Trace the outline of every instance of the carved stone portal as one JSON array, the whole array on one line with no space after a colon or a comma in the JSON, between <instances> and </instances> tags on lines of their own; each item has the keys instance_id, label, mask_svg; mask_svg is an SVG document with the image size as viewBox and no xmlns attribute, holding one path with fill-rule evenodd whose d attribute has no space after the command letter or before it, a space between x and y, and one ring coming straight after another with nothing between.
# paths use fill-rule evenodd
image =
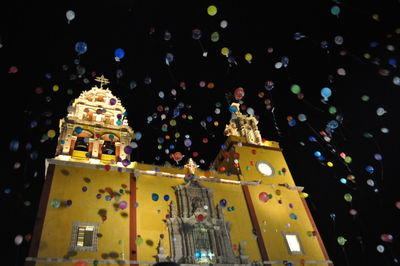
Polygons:
<instances>
[{"instance_id":1,"label":"carved stone portal","mask_svg":"<svg viewBox=\"0 0 400 266\"><path fill-rule=\"evenodd\" d=\"M230 226L229 222L224 221L222 210L219 205L214 205L213 195L212 190L205 187L196 181L191 181L186 184L177 186L175 188L177 199L177 205L171 201L171 207L170 216L167 221L169 232L171 260L183 264L215 263L232 264L240 263L240 259L235 257L233 251L230 236Z\"/></svg>"}]
</instances>

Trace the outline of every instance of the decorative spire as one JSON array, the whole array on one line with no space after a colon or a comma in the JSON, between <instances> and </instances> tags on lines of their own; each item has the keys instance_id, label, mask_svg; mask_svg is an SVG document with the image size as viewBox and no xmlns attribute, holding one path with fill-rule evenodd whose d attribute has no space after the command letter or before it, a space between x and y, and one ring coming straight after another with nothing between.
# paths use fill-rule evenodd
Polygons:
<instances>
[{"instance_id":1,"label":"decorative spire","mask_svg":"<svg viewBox=\"0 0 400 266\"><path fill-rule=\"evenodd\" d=\"M110 83L108 79L104 77L104 75L99 76L101 77L96 77L95 81L101 82L100 83L100 87L103 88L103 85L109 84Z\"/></svg>"},{"instance_id":2,"label":"decorative spire","mask_svg":"<svg viewBox=\"0 0 400 266\"><path fill-rule=\"evenodd\" d=\"M196 164L192 159L193 158L189 158L188 163L184 165L184 168L188 168L188 172L192 173L193 175L195 172L196 168L197 168L200 166Z\"/></svg>"},{"instance_id":3,"label":"decorative spire","mask_svg":"<svg viewBox=\"0 0 400 266\"><path fill-rule=\"evenodd\" d=\"M231 106L232 116L229 124L225 128L224 134L227 136L234 136L245 137L247 142L258 145L262 145L262 140L260 132L257 125L258 123L257 119L252 115L245 115L240 112L240 103L232 103Z\"/></svg>"}]
</instances>

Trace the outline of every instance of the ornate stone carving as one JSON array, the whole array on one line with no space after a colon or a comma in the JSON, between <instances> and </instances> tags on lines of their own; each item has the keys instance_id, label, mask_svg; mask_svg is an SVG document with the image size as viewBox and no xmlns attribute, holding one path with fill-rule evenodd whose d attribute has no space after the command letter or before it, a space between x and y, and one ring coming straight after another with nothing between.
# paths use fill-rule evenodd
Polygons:
<instances>
[{"instance_id":1,"label":"ornate stone carving","mask_svg":"<svg viewBox=\"0 0 400 266\"><path fill-rule=\"evenodd\" d=\"M170 216L167 220L170 242L171 260L183 264L214 263L232 264L239 263L239 259L234 256L230 236L229 223L225 221L220 207L214 208L213 191L205 187L196 181L189 181L187 184L176 186L175 190L178 203L178 211L175 203L171 201L171 207Z\"/></svg>"}]
</instances>

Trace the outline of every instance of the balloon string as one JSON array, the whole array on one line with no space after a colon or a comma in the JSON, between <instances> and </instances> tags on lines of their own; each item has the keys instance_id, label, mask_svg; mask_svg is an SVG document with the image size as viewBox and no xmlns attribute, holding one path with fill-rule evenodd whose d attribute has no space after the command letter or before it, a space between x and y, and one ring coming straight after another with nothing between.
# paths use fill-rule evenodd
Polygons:
<instances>
[{"instance_id":1,"label":"balloon string","mask_svg":"<svg viewBox=\"0 0 400 266\"><path fill-rule=\"evenodd\" d=\"M277 132L279 137L282 137L282 134L280 129L277 123L276 117L274 111L275 111L275 107L272 107L271 111L273 119L274 126Z\"/></svg>"},{"instance_id":2,"label":"balloon string","mask_svg":"<svg viewBox=\"0 0 400 266\"><path fill-rule=\"evenodd\" d=\"M17 248L16 257L15 266L17 266L18 265L19 251L20 246L18 244Z\"/></svg>"},{"instance_id":3,"label":"balloon string","mask_svg":"<svg viewBox=\"0 0 400 266\"><path fill-rule=\"evenodd\" d=\"M345 260L347 266L349 266L349 263L347 254L343 245L342 247L341 245L344 256Z\"/></svg>"},{"instance_id":4,"label":"balloon string","mask_svg":"<svg viewBox=\"0 0 400 266\"><path fill-rule=\"evenodd\" d=\"M203 55L205 51L201 42L199 38L198 42L203 53Z\"/></svg>"},{"instance_id":5,"label":"balloon string","mask_svg":"<svg viewBox=\"0 0 400 266\"><path fill-rule=\"evenodd\" d=\"M170 68L169 63L168 66L168 72L171 78L172 82L177 84L178 86L179 84L175 78Z\"/></svg>"}]
</instances>

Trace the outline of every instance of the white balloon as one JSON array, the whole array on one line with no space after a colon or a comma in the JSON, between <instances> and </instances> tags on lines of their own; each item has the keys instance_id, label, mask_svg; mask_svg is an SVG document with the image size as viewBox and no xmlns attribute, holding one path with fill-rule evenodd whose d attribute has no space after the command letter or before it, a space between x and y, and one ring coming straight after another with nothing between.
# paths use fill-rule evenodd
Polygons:
<instances>
[{"instance_id":1,"label":"white balloon","mask_svg":"<svg viewBox=\"0 0 400 266\"><path fill-rule=\"evenodd\" d=\"M222 20L220 23L221 28L226 28L228 24L229 23L225 20Z\"/></svg>"},{"instance_id":2,"label":"white balloon","mask_svg":"<svg viewBox=\"0 0 400 266\"><path fill-rule=\"evenodd\" d=\"M14 240L14 241L16 245L20 245L23 241L23 236L21 235L17 235Z\"/></svg>"},{"instance_id":3,"label":"white balloon","mask_svg":"<svg viewBox=\"0 0 400 266\"><path fill-rule=\"evenodd\" d=\"M254 109L250 107L248 107L246 111L247 113L248 114L252 116L254 116Z\"/></svg>"},{"instance_id":4,"label":"white balloon","mask_svg":"<svg viewBox=\"0 0 400 266\"><path fill-rule=\"evenodd\" d=\"M372 179L368 179L367 182L368 185L372 187L375 185L373 180Z\"/></svg>"},{"instance_id":5,"label":"white balloon","mask_svg":"<svg viewBox=\"0 0 400 266\"><path fill-rule=\"evenodd\" d=\"M307 120L307 118L305 114L299 114L298 116L298 120L301 122L303 122Z\"/></svg>"},{"instance_id":6,"label":"white balloon","mask_svg":"<svg viewBox=\"0 0 400 266\"><path fill-rule=\"evenodd\" d=\"M66 16L68 20L68 22L74 19L75 17L75 12L71 10L69 10L66 12Z\"/></svg>"},{"instance_id":7,"label":"white balloon","mask_svg":"<svg viewBox=\"0 0 400 266\"><path fill-rule=\"evenodd\" d=\"M383 107L379 107L376 112L378 116L381 116L386 113L386 111Z\"/></svg>"},{"instance_id":8,"label":"white balloon","mask_svg":"<svg viewBox=\"0 0 400 266\"><path fill-rule=\"evenodd\" d=\"M276 69L280 69L281 68L283 64L281 62L277 62L276 64L275 62L275 67Z\"/></svg>"},{"instance_id":9,"label":"white balloon","mask_svg":"<svg viewBox=\"0 0 400 266\"><path fill-rule=\"evenodd\" d=\"M385 249L383 245L378 245L377 247L377 251L381 253L383 253Z\"/></svg>"}]
</instances>

